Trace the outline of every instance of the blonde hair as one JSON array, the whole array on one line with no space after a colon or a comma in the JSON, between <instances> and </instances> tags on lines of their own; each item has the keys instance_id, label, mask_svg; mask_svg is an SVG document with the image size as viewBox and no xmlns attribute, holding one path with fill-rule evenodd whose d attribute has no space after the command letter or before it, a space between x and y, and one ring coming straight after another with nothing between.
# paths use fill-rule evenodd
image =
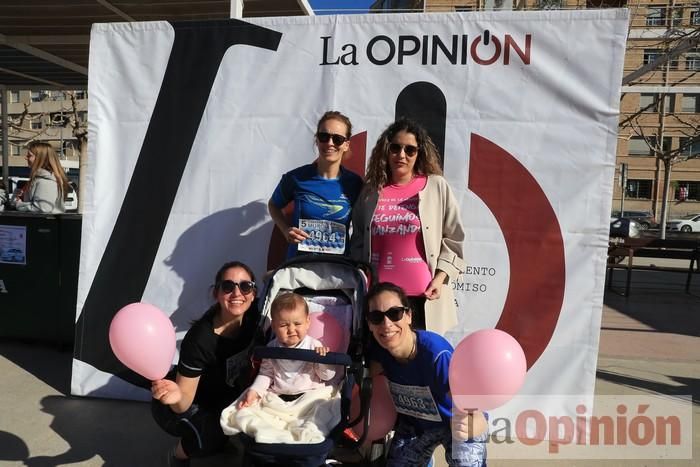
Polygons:
<instances>
[{"instance_id":1,"label":"blonde hair","mask_svg":"<svg viewBox=\"0 0 700 467\"><path fill-rule=\"evenodd\" d=\"M413 170L415 175L443 175L440 167L438 150L425 129L417 123L411 120L403 118L393 123L383 131L372 150L366 173L366 186L376 191L389 184L392 176L390 166L388 162L389 154L389 147L395 135L402 131L414 135L416 139L418 148L417 158Z\"/></svg>"},{"instance_id":2,"label":"blonde hair","mask_svg":"<svg viewBox=\"0 0 700 467\"><path fill-rule=\"evenodd\" d=\"M352 124L349 118L345 115L338 111L331 110L324 113L317 123L317 132L320 131L320 128L323 123L329 120L336 120L342 123L346 126L346 132L345 136L349 139L352 134Z\"/></svg>"},{"instance_id":3,"label":"blonde hair","mask_svg":"<svg viewBox=\"0 0 700 467\"><path fill-rule=\"evenodd\" d=\"M27 146L27 150L34 156L34 160L31 165L30 178L29 185L32 185L39 169L45 169L54 175L60 195L63 199L68 193L69 183L64 170L53 147L47 143L34 141Z\"/></svg>"},{"instance_id":4,"label":"blonde hair","mask_svg":"<svg viewBox=\"0 0 700 467\"><path fill-rule=\"evenodd\" d=\"M274 299L271 305L270 316L273 319L277 317L280 311L285 310L293 310L298 308L302 308L307 316L309 313L309 309L306 300L299 294L292 292L287 292L279 295Z\"/></svg>"}]
</instances>

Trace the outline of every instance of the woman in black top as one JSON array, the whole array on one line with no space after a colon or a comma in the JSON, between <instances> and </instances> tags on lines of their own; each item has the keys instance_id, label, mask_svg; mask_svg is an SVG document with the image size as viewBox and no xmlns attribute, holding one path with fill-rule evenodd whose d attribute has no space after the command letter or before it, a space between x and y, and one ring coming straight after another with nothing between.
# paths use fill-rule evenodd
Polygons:
<instances>
[{"instance_id":1,"label":"woman in black top","mask_svg":"<svg viewBox=\"0 0 700 467\"><path fill-rule=\"evenodd\" d=\"M166 431L181 438L170 460L172 465L189 466L189 457L202 457L215 453L223 448L227 439L220 427L219 419L222 409L235 400L252 381L252 372L248 349L255 334L259 316L256 300L256 287L254 274L248 266L239 262L230 262L223 265L216 274L212 293L216 303L199 319L194 323L182 342L175 380L165 379L152 382L153 410L155 421Z\"/></svg>"}]
</instances>

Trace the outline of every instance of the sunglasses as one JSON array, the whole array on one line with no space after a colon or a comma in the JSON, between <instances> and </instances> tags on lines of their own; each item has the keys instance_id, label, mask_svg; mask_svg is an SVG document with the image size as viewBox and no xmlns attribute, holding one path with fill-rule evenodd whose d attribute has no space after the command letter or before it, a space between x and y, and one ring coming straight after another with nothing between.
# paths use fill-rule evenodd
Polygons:
<instances>
[{"instance_id":1,"label":"sunglasses","mask_svg":"<svg viewBox=\"0 0 700 467\"><path fill-rule=\"evenodd\" d=\"M231 280L224 280L219 283L218 288L224 293L232 293L235 289L236 285L240 291L243 295L247 295L253 292L256 286L255 282L251 281L245 281L235 282Z\"/></svg>"},{"instance_id":2,"label":"sunglasses","mask_svg":"<svg viewBox=\"0 0 700 467\"><path fill-rule=\"evenodd\" d=\"M392 322L396 322L402 319L405 312L409 310L409 307L399 306L395 306L390 308L384 312L377 310L369 311L367 314L367 319L371 324L378 325L383 324L385 317L388 317Z\"/></svg>"},{"instance_id":3,"label":"sunglasses","mask_svg":"<svg viewBox=\"0 0 700 467\"><path fill-rule=\"evenodd\" d=\"M326 132L319 132L315 135L319 142L324 143L328 143L332 139L334 145L339 146L346 142L348 138L342 135L337 134L333 134Z\"/></svg>"},{"instance_id":4,"label":"sunglasses","mask_svg":"<svg viewBox=\"0 0 700 467\"><path fill-rule=\"evenodd\" d=\"M389 146L390 153L395 154L400 154L403 149L405 154L409 157L414 156L418 151L418 147L413 145L403 145L396 143L391 143Z\"/></svg>"}]
</instances>

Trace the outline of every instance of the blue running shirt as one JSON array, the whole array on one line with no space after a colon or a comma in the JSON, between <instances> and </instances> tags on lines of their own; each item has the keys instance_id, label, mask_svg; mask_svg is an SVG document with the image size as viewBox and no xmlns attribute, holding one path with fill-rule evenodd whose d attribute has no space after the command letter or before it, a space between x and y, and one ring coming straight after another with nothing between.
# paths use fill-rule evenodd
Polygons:
<instances>
[{"instance_id":1,"label":"blue running shirt","mask_svg":"<svg viewBox=\"0 0 700 467\"><path fill-rule=\"evenodd\" d=\"M363 183L362 178L358 175L341 167L339 176L331 180L318 175L316 164L309 164L297 168L283 175L272 195L271 199L274 205L281 209L285 207L289 202L294 201L294 208L291 225L299 228L299 219L327 220L342 223L346 228L346 252L349 245L349 228L351 217L351 209L358 197ZM297 255L297 244L291 244L288 249L287 258Z\"/></svg>"}]
</instances>

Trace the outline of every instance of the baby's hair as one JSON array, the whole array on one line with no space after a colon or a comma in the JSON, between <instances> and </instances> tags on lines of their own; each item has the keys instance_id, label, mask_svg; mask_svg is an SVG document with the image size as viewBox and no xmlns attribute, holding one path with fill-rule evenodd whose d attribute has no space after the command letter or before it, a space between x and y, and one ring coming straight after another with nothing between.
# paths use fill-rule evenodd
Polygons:
<instances>
[{"instance_id":1,"label":"baby's hair","mask_svg":"<svg viewBox=\"0 0 700 467\"><path fill-rule=\"evenodd\" d=\"M274 299L271 305L270 317L273 319L277 317L278 313L283 310L291 310L299 308L302 308L308 317L309 311L308 305L305 299L299 294L292 292L287 292L279 295Z\"/></svg>"}]
</instances>

